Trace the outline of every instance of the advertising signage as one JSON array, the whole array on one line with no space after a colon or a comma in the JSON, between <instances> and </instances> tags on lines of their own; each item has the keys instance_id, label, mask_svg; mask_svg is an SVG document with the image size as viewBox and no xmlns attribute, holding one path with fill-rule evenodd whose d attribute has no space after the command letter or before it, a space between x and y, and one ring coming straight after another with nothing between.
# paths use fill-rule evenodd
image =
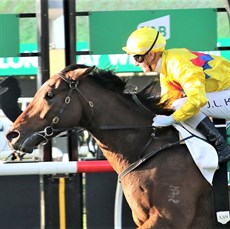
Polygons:
<instances>
[{"instance_id":1,"label":"advertising signage","mask_svg":"<svg viewBox=\"0 0 230 229\"><path fill-rule=\"evenodd\" d=\"M24 76L31 75L35 75L37 74L38 62L38 58L36 57L0 57L0 76L10 76L19 75ZM35 44L21 44L20 47L20 52L24 53L28 53L37 52L37 45Z\"/></svg>"},{"instance_id":2,"label":"advertising signage","mask_svg":"<svg viewBox=\"0 0 230 229\"><path fill-rule=\"evenodd\" d=\"M85 64L90 66L94 65L100 68L104 69L109 68L114 70L117 72L139 72L141 71L139 67L133 65L133 58L125 54L110 54L108 55L81 55L77 56L77 63L81 64ZM38 66L38 57L6 57L4 58L0 58L0 76L2 77L12 75L16 76L18 75L25 76L36 75ZM34 44L25 44L20 46L21 52L37 52L37 46ZM220 55L224 57L230 61L230 51L209 51L210 54ZM88 42L77 42L77 51L83 51L88 50ZM219 38L218 41L218 46L230 46L230 39L226 38ZM51 65L55 64L55 66L62 66L64 65L57 62L53 63L51 59ZM59 51L54 49L53 52L57 52ZM197 51L202 51L200 50L194 50Z\"/></svg>"},{"instance_id":3,"label":"advertising signage","mask_svg":"<svg viewBox=\"0 0 230 229\"><path fill-rule=\"evenodd\" d=\"M229 51L215 51L217 46L230 46L230 42L228 38L219 38L217 41L217 14L216 9L204 8L206 9L190 9L158 10L121 11L89 12L89 32L90 38L89 42L77 42L77 51L90 51L92 55L77 55L77 64L95 65L102 69L109 68L118 72L141 72L140 68L133 65L133 58L128 56L122 51L122 47L125 46L127 39L131 32L138 28L145 26L149 26L158 29L167 40L167 49L172 48L187 48L194 51L205 51L213 54L220 55L230 60L230 55ZM12 75L17 76L28 76L37 74L38 62L38 58L30 56L28 57L18 57L18 53L26 53L37 52L37 44L19 44L20 52L17 51L18 39L18 19L17 15L0 15L0 26L10 25L0 36L0 77ZM53 63L51 58L51 65L63 66L63 63ZM12 45L5 46L6 40ZM58 52L58 50L53 49L52 53ZM13 37L10 29L14 29ZM16 40L11 42L11 38Z\"/></svg>"},{"instance_id":4,"label":"advertising signage","mask_svg":"<svg viewBox=\"0 0 230 229\"><path fill-rule=\"evenodd\" d=\"M4 57L17 56L19 55L19 19L17 15L15 14L0 14L0 57Z\"/></svg>"},{"instance_id":5,"label":"advertising signage","mask_svg":"<svg viewBox=\"0 0 230 229\"><path fill-rule=\"evenodd\" d=\"M208 51L216 49L217 37L217 14L216 9L205 8L207 9L186 9L164 10L151 10L147 11L142 10L136 11L116 11L96 12L92 12L89 14L90 34L90 51L94 54L119 54L124 53L121 48L125 45L128 37L135 29L146 26L153 27L160 31L167 40L167 48L175 48L186 47L192 50L204 50Z\"/></svg>"}]
</instances>

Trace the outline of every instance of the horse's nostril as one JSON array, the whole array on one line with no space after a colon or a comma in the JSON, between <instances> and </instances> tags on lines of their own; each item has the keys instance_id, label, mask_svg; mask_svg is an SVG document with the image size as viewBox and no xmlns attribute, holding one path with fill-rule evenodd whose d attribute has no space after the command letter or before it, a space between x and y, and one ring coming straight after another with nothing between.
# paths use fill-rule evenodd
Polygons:
<instances>
[{"instance_id":1,"label":"horse's nostril","mask_svg":"<svg viewBox=\"0 0 230 229\"><path fill-rule=\"evenodd\" d=\"M20 134L19 133L18 131L10 131L12 132L8 132L6 135L6 138L10 141L13 139L18 138Z\"/></svg>"}]
</instances>

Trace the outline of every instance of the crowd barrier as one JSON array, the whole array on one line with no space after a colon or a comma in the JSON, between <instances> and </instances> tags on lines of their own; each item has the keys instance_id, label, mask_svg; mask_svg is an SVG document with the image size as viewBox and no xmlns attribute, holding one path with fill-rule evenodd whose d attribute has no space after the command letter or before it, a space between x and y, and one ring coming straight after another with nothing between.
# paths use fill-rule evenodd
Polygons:
<instances>
[{"instance_id":1,"label":"crowd barrier","mask_svg":"<svg viewBox=\"0 0 230 229\"><path fill-rule=\"evenodd\" d=\"M91 173L104 172L114 172L114 170L109 163L105 160L99 160L95 161L79 161L57 162L54 161L50 162L23 162L5 163L1 163L0 166L0 176L15 175L51 175L55 174L76 173L86 173L93 172Z\"/></svg>"}]
</instances>

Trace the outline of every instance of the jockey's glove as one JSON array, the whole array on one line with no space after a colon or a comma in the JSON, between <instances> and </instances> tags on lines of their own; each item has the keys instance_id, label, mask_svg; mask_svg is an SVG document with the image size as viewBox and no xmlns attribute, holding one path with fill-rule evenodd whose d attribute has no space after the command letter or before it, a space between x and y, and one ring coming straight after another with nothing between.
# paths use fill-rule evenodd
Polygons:
<instances>
[{"instance_id":1,"label":"jockey's glove","mask_svg":"<svg viewBox=\"0 0 230 229\"><path fill-rule=\"evenodd\" d=\"M152 126L157 127L163 127L172 125L176 122L175 121L172 115L168 116L164 115L156 115L153 119L153 121Z\"/></svg>"}]
</instances>

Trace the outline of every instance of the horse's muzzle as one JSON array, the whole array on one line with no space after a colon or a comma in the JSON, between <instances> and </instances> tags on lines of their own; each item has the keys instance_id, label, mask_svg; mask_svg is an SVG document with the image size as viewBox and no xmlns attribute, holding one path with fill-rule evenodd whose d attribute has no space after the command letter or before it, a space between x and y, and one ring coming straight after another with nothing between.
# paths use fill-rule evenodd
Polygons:
<instances>
[{"instance_id":1,"label":"horse's muzzle","mask_svg":"<svg viewBox=\"0 0 230 229\"><path fill-rule=\"evenodd\" d=\"M19 131L15 130L13 131L9 131L6 135L6 137L8 140L10 148L15 151L20 151L21 146L20 146L21 144L19 143L20 133Z\"/></svg>"},{"instance_id":2,"label":"horse's muzzle","mask_svg":"<svg viewBox=\"0 0 230 229\"><path fill-rule=\"evenodd\" d=\"M21 138L21 135L19 131L17 130L12 130L14 131L10 131L6 134L6 138L8 139L10 147L14 150L17 151L19 151L27 153L32 153L33 149L44 139L36 134L33 134L28 137L24 139Z\"/></svg>"},{"instance_id":3,"label":"horse's muzzle","mask_svg":"<svg viewBox=\"0 0 230 229\"><path fill-rule=\"evenodd\" d=\"M14 145L18 140L20 136L20 132L16 130L12 131L10 131L6 134L6 138L7 138L10 144L10 145Z\"/></svg>"}]
</instances>

